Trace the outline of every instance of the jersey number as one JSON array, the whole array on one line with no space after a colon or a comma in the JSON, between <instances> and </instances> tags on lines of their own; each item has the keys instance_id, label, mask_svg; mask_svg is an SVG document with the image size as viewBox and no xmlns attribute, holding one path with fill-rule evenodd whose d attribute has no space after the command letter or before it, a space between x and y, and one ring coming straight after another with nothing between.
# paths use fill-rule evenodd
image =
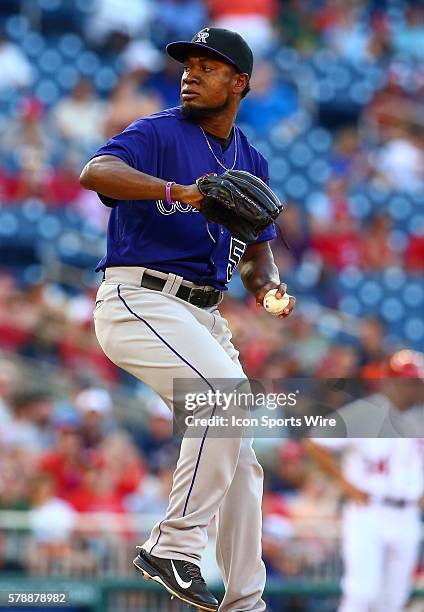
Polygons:
<instances>
[{"instance_id":1,"label":"jersey number","mask_svg":"<svg viewBox=\"0 0 424 612\"><path fill-rule=\"evenodd\" d=\"M232 276L235 269L239 263L241 258L243 255L246 248L246 244L239 240L232 237L230 244L230 250L228 259L227 270L227 282L229 282Z\"/></svg>"}]
</instances>

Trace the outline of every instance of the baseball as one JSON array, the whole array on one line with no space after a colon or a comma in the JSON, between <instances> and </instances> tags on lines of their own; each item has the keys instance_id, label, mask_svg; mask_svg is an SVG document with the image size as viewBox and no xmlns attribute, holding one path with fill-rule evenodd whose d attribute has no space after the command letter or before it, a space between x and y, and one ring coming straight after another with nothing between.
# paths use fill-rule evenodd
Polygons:
<instances>
[{"instance_id":1,"label":"baseball","mask_svg":"<svg viewBox=\"0 0 424 612\"><path fill-rule=\"evenodd\" d=\"M290 296L286 293L281 297L283 298L277 299L275 296L278 290L276 289L272 289L266 293L263 301L263 305L267 312L271 314L276 316L280 315L289 303Z\"/></svg>"}]
</instances>

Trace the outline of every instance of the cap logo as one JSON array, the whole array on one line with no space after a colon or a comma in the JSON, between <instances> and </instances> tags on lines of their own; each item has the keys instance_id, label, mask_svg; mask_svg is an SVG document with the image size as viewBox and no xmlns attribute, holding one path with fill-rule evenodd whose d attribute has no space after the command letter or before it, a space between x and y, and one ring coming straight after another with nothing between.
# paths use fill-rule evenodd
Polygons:
<instances>
[{"instance_id":1,"label":"cap logo","mask_svg":"<svg viewBox=\"0 0 424 612\"><path fill-rule=\"evenodd\" d=\"M207 44L207 40L206 39L210 36L209 31L210 28L204 28L196 35L196 39L194 42L198 43Z\"/></svg>"}]
</instances>

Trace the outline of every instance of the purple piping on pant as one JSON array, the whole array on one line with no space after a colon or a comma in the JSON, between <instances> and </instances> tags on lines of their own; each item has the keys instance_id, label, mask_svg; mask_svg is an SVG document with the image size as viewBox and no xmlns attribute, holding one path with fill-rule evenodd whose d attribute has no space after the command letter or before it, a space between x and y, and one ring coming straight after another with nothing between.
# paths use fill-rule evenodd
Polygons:
<instances>
[{"instance_id":1,"label":"purple piping on pant","mask_svg":"<svg viewBox=\"0 0 424 612\"><path fill-rule=\"evenodd\" d=\"M215 390L205 377L162 337L150 324L131 309L122 296L120 292L120 285L118 285L117 290L118 296L128 311L135 317L146 325L154 334L162 342L180 359L191 369L208 385L211 390L215 393ZM186 514L187 507L194 484L196 477L205 441L209 428L209 424L205 429L198 454L197 460L192 479L185 503L182 516L184 517ZM162 533L160 528L163 521L159 524L159 534L156 542L151 549L150 554L158 543ZM213 418L216 408L216 404L215 402L211 415Z\"/></svg>"}]
</instances>

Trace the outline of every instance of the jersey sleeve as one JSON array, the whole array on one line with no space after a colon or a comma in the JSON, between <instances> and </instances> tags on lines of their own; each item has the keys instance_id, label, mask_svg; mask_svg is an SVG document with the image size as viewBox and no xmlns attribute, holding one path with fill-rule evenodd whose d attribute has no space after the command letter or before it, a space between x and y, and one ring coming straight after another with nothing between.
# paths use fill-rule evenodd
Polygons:
<instances>
[{"instance_id":1,"label":"jersey sleeve","mask_svg":"<svg viewBox=\"0 0 424 612\"><path fill-rule=\"evenodd\" d=\"M259 157L259 164L257 176L262 180L269 186L269 176L268 163L261 154ZM274 223L271 223L262 233L255 242L254 244L272 240L277 236L276 228Z\"/></svg>"},{"instance_id":2,"label":"jersey sleeve","mask_svg":"<svg viewBox=\"0 0 424 612\"><path fill-rule=\"evenodd\" d=\"M148 173L152 171L153 159L154 153L156 149L156 142L154 133L147 120L137 120L131 124L122 132L110 138L104 145L100 147L92 157L93 158L103 155L112 155L117 157L133 168L140 171Z\"/></svg>"},{"instance_id":3,"label":"jersey sleeve","mask_svg":"<svg viewBox=\"0 0 424 612\"><path fill-rule=\"evenodd\" d=\"M149 174L155 174L154 162L157 149L155 134L148 121L142 120L137 120L131 124L122 132L112 137L102 146L95 153L91 159L104 155L111 155L117 157L131 167L142 172ZM116 204L116 200L100 194L98 194L101 201L107 206L112 207Z\"/></svg>"}]
</instances>

